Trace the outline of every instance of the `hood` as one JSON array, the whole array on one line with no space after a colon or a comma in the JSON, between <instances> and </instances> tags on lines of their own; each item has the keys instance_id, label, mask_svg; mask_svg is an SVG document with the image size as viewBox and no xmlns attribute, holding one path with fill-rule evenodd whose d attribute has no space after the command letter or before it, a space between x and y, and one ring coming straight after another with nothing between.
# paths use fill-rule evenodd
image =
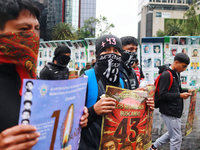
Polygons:
<instances>
[{"instance_id":1,"label":"hood","mask_svg":"<svg viewBox=\"0 0 200 150\"><path fill-rule=\"evenodd\" d=\"M159 72L159 74L163 72L163 71L170 70L172 70L168 67L172 64L166 64L162 66L158 66L159 70L158 74Z\"/></svg>"}]
</instances>

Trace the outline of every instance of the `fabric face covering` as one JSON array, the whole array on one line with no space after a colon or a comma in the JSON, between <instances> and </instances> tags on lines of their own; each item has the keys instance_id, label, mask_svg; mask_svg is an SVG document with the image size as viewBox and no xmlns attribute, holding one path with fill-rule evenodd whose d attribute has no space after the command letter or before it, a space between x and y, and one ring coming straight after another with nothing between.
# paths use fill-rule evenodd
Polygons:
<instances>
[{"instance_id":1,"label":"fabric face covering","mask_svg":"<svg viewBox=\"0 0 200 150\"><path fill-rule=\"evenodd\" d=\"M117 79L119 79L119 68L121 60L121 56L119 56L115 54L106 54L98 56L100 58L96 58L98 59L97 62L96 62L102 74L106 78L111 82L116 82Z\"/></svg>"},{"instance_id":2,"label":"fabric face covering","mask_svg":"<svg viewBox=\"0 0 200 150\"><path fill-rule=\"evenodd\" d=\"M37 32L30 30L29 31L19 32L10 32L5 34L1 34L0 37L0 64L15 64L16 66L16 70L18 73L21 79L21 86L24 78L35 79L36 77L37 58L38 54L40 38ZM21 96L22 90L22 86L19 92Z\"/></svg>"},{"instance_id":3,"label":"fabric face covering","mask_svg":"<svg viewBox=\"0 0 200 150\"><path fill-rule=\"evenodd\" d=\"M135 52L131 52L124 50L123 50L122 54L122 58L123 62L127 65L125 66L129 66L128 67L133 65L134 64L134 60L137 56L137 53Z\"/></svg>"},{"instance_id":4,"label":"fabric face covering","mask_svg":"<svg viewBox=\"0 0 200 150\"><path fill-rule=\"evenodd\" d=\"M66 67L70 60L70 57L65 55L61 55L57 57L56 60L57 60L57 64L61 66Z\"/></svg>"}]
</instances>

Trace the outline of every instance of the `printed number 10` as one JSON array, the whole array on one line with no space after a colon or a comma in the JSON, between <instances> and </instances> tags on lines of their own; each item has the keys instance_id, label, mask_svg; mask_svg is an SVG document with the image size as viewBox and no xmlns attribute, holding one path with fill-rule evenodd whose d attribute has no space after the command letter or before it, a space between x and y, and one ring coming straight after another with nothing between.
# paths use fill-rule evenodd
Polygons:
<instances>
[{"instance_id":1,"label":"printed number 10","mask_svg":"<svg viewBox=\"0 0 200 150\"><path fill-rule=\"evenodd\" d=\"M56 133L58 125L60 113L60 110L56 110L58 111L54 111L54 112L51 117L51 118L55 117L56 118L55 121L54 126L53 133L51 141L50 150L54 150L54 146L56 135Z\"/></svg>"}]
</instances>

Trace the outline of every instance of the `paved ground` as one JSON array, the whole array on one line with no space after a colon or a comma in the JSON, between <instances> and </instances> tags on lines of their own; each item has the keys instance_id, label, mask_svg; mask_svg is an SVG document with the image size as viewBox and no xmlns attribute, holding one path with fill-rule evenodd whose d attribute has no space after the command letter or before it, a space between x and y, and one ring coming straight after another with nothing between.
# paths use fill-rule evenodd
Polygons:
<instances>
[{"instance_id":1,"label":"paved ground","mask_svg":"<svg viewBox=\"0 0 200 150\"><path fill-rule=\"evenodd\" d=\"M195 114L195 117L193 129L192 133L185 137L183 137L182 141L182 145L181 150L200 150L200 94L198 91L197 98ZM165 126L163 121L157 108L154 112L153 132L152 134L153 134L152 140L154 141L163 134L167 131L166 126ZM181 119L182 123L182 133L183 135L185 131L185 127L187 119L189 107L190 99L188 99L184 101L184 108L183 115ZM159 150L169 150L169 143L168 143L159 148Z\"/></svg>"}]
</instances>

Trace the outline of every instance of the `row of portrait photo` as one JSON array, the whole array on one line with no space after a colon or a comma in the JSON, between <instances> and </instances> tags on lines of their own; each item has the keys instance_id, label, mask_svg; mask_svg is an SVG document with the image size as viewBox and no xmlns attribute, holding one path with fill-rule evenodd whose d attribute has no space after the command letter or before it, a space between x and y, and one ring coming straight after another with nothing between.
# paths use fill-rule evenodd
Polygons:
<instances>
[{"instance_id":1,"label":"row of portrait photo","mask_svg":"<svg viewBox=\"0 0 200 150\"><path fill-rule=\"evenodd\" d=\"M142 62L143 68L148 69L150 70L155 69L157 70L158 66L160 66L162 63L162 59L159 57L155 58L147 57L142 57Z\"/></svg>"},{"instance_id":2,"label":"row of portrait photo","mask_svg":"<svg viewBox=\"0 0 200 150\"><path fill-rule=\"evenodd\" d=\"M71 60L68 65L68 67L70 71L74 71L77 70L78 72L84 67L85 67L87 62L91 62L91 60L95 58L95 49L96 39L94 38L88 38L88 39L72 41L68 40L62 40L50 41L46 41L40 42L40 46L38 55L37 74L41 71L44 66L48 64L48 62L52 62L53 61L54 53L55 50L58 46L63 45L67 46L70 48L71 52Z\"/></svg>"},{"instance_id":3,"label":"row of portrait photo","mask_svg":"<svg viewBox=\"0 0 200 150\"><path fill-rule=\"evenodd\" d=\"M153 44L151 43L144 43L146 44L142 44L142 53L143 55L154 54L162 54L162 44L158 43Z\"/></svg>"},{"instance_id":4,"label":"row of portrait photo","mask_svg":"<svg viewBox=\"0 0 200 150\"><path fill-rule=\"evenodd\" d=\"M200 77L196 75L189 75L189 76L185 74L186 75L182 74L181 75L180 77L181 83L182 88L188 88L189 86L193 87L198 86L200 86ZM155 81L159 74L157 73L159 72L144 71L143 70L145 78L145 80L148 81L146 82L151 84L153 79L154 82Z\"/></svg>"},{"instance_id":5,"label":"row of portrait photo","mask_svg":"<svg viewBox=\"0 0 200 150\"><path fill-rule=\"evenodd\" d=\"M158 72L158 66L161 66L163 61L163 44L161 43L142 43L141 48L141 55L142 69L144 72L145 80L150 84L154 83L153 75Z\"/></svg>"},{"instance_id":6,"label":"row of portrait photo","mask_svg":"<svg viewBox=\"0 0 200 150\"><path fill-rule=\"evenodd\" d=\"M75 50L71 50L71 61L70 59L68 66L66 67L68 67L70 71L79 71L84 67L86 67L86 63L89 61L90 63L92 59L95 59L95 51L93 50L87 50L89 51L81 50L82 51ZM52 62L53 60L53 56L54 50L49 51L45 50L45 51L40 50L39 53L37 69L37 73L39 73L42 68L46 65L47 65L48 62ZM88 53L88 55L85 54Z\"/></svg>"},{"instance_id":7,"label":"row of portrait photo","mask_svg":"<svg viewBox=\"0 0 200 150\"><path fill-rule=\"evenodd\" d=\"M27 81L25 85L26 90L24 94L22 100L23 98L23 104L24 108L22 112L22 114L21 114L23 119L21 120L21 124L30 124L29 117L30 119L31 114L31 110L33 95L32 88L33 90L33 82L31 81Z\"/></svg>"},{"instance_id":8,"label":"row of portrait photo","mask_svg":"<svg viewBox=\"0 0 200 150\"><path fill-rule=\"evenodd\" d=\"M199 45L199 41L200 43L199 38L187 37L171 37L170 40L170 44L175 45Z\"/></svg>"},{"instance_id":9,"label":"row of portrait photo","mask_svg":"<svg viewBox=\"0 0 200 150\"><path fill-rule=\"evenodd\" d=\"M192 47L178 46L174 46L166 44L165 47L165 53L167 56L167 53L166 52L169 51L168 55L170 56L174 56L178 53L184 53L188 55L191 59L196 58L200 57L199 56L200 50L198 47Z\"/></svg>"},{"instance_id":10,"label":"row of portrait photo","mask_svg":"<svg viewBox=\"0 0 200 150\"><path fill-rule=\"evenodd\" d=\"M190 63L187 67L186 70L181 74L188 74L188 75L192 74L194 75L199 73L199 68L200 58L199 60L200 47L198 46L179 46L181 45L177 46L172 45L169 43L165 43L165 50L164 48L165 54L165 60L164 58L165 62L163 63L172 63L173 61L174 55L175 57L177 53L183 53L187 54L190 58Z\"/></svg>"}]
</instances>

